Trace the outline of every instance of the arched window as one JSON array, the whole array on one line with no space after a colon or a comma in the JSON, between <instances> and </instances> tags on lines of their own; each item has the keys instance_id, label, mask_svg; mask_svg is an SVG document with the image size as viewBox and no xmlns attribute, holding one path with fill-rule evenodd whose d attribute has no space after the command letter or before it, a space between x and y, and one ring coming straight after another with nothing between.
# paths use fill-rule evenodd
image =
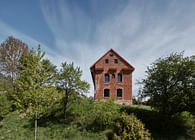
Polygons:
<instances>
[{"instance_id":1,"label":"arched window","mask_svg":"<svg viewBox=\"0 0 195 140\"><path fill-rule=\"evenodd\" d=\"M117 97L122 97L122 89L117 89Z\"/></svg>"},{"instance_id":2,"label":"arched window","mask_svg":"<svg viewBox=\"0 0 195 140\"><path fill-rule=\"evenodd\" d=\"M122 82L122 74L118 74L117 76L117 80L118 82Z\"/></svg>"},{"instance_id":3,"label":"arched window","mask_svg":"<svg viewBox=\"0 0 195 140\"><path fill-rule=\"evenodd\" d=\"M104 80L105 82L109 82L110 81L109 74L105 74Z\"/></svg>"},{"instance_id":4,"label":"arched window","mask_svg":"<svg viewBox=\"0 0 195 140\"><path fill-rule=\"evenodd\" d=\"M110 97L110 90L108 89L104 89L104 97Z\"/></svg>"}]
</instances>

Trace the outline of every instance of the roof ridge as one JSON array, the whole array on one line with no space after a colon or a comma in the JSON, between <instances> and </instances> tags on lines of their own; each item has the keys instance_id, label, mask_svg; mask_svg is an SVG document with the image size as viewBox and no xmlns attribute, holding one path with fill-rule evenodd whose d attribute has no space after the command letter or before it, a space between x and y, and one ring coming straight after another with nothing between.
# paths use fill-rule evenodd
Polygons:
<instances>
[{"instance_id":1,"label":"roof ridge","mask_svg":"<svg viewBox=\"0 0 195 140\"><path fill-rule=\"evenodd\" d=\"M111 48L101 57L92 65L91 65L90 69L92 69L93 66L98 62L106 55L110 52L112 51L117 55L126 63L134 70L135 68L128 62L120 55L112 48Z\"/></svg>"}]
</instances>

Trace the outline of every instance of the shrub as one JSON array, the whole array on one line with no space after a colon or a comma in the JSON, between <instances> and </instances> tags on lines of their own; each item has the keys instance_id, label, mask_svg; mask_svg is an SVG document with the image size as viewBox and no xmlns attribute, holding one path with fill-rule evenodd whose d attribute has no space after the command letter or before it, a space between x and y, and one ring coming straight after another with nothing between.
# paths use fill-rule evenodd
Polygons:
<instances>
[{"instance_id":1,"label":"shrub","mask_svg":"<svg viewBox=\"0 0 195 140\"><path fill-rule=\"evenodd\" d=\"M91 113L92 114L93 112L94 116L94 121L93 125L94 125L98 126L100 130L103 130L107 128L111 128L114 120L115 120L119 117L120 113L119 114L120 110L120 109L118 105L114 104L114 100L112 99L110 99L105 102L101 102L101 101L96 102L94 108Z\"/></svg>"},{"instance_id":2,"label":"shrub","mask_svg":"<svg viewBox=\"0 0 195 140\"><path fill-rule=\"evenodd\" d=\"M151 139L151 135L148 130L144 128L144 124L139 120L136 118L134 114L132 114L128 115L128 114L123 112L119 118L114 125L114 129L113 138L111 139L116 140L147 140Z\"/></svg>"},{"instance_id":3,"label":"shrub","mask_svg":"<svg viewBox=\"0 0 195 140\"><path fill-rule=\"evenodd\" d=\"M114 104L114 100L112 99L107 100L106 102L100 101L94 101L90 99L82 99L84 100L80 100L80 102L74 103L74 106L72 103L71 111L75 116L76 117L74 121L78 125L85 129L95 131L95 132L102 131L108 128L111 128L114 120L116 120L119 116L120 112L120 108L118 105Z\"/></svg>"},{"instance_id":4,"label":"shrub","mask_svg":"<svg viewBox=\"0 0 195 140\"><path fill-rule=\"evenodd\" d=\"M178 125L181 125L187 129L194 129L195 127L195 117L189 112L185 111L181 113L178 113L174 116L176 120L177 118L178 122L179 120Z\"/></svg>"},{"instance_id":5,"label":"shrub","mask_svg":"<svg viewBox=\"0 0 195 140\"><path fill-rule=\"evenodd\" d=\"M6 97L5 93L1 93L0 91L0 120L7 114L9 113L11 104L10 103L7 99L7 95Z\"/></svg>"},{"instance_id":6,"label":"shrub","mask_svg":"<svg viewBox=\"0 0 195 140\"><path fill-rule=\"evenodd\" d=\"M176 121L174 122L177 124L175 124L179 129L179 127L184 129L184 130L187 135L193 137L191 138L195 138L195 116L194 116L189 112L185 111L181 113L178 113L173 116Z\"/></svg>"}]
</instances>

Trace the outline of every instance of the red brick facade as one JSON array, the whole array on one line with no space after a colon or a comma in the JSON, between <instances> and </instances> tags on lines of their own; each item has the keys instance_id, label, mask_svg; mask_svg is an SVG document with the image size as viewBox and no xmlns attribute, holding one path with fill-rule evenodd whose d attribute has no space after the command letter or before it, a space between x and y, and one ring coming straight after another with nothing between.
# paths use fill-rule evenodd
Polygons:
<instances>
[{"instance_id":1,"label":"red brick facade","mask_svg":"<svg viewBox=\"0 0 195 140\"><path fill-rule=\"evenodd\" d=\"M134 67L130 64L117 53L112 49L111 49L105 54L90 67L92 77L94 85L94 98L95 100L102 99L100 100L105 100L109 98L114 98L116 99L116 103L130 105L132 104L132 72L134 71Z\"/></svg>"}]
</instances>

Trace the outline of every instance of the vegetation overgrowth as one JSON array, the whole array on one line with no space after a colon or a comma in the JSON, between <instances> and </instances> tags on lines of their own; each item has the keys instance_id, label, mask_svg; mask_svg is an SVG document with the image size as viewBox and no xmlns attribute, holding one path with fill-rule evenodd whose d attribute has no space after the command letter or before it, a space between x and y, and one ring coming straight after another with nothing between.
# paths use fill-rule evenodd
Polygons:
<instances>
[{"instance_id":1,"label":"vegetation overgrowth","mask_svg":"<svg viewBox=\"0 0 195 140\"><path fill-rule=\"evenodd\" d=\"M78 97L81 99L75 99L74 102L68 105L68 117L64 125L64 121L63 110L59 109L64 107L62 106L56 106L53 111L47 114L47 116L43 117L38 120L38 124L37 139L57 139L55 140L61 139L74 140L78 139L89 140L97 140L118 139L113 137L116 132L120 126L120 123L117 123L123 115L119 115L120 113L123 114L122 112L126 112L132 116L132 113L143 123L151 136L154 140L157 139L170 140L174 139L193 140L195 137L194 133L195 133L194 127L195 117L188 112L184 112L175 116L171 119L166 116L161 114L157 111L140 106L133 107L127 106L116 105L109 101L109 103L101 102L102 101L96 102L89 98L85 97ZM34 135L32 130L34 125L31 120L31 118L27 116L23 113L22 114L17 111L9 112L0 122L0 139L4 140L11 139L33 139ZM110 109L113 109L113 113L106 119L102 117L107 114L108 114ZM104 108L106 103L108 109ZM94 106L98 105L98 107Z\"/></svg>"},{"instance_id":2,"label":"vegetation overgrowth","mask_svg":"<svg viewBox=\"0 0 195 140\"><path fill-rule=\"evenodd\" d=\"M40 45L37 50L32 49L30 51L27 46L20 40L9 37L6 41L1 44L0 57L0 139L5 140L10 139L23 140L30 139L38 140L94 140L146 140L150 139L159 140L191 140L195 139L195 115L193 106L195 102L194 89L194 68L194 57L185 58L183 62L183 55L172 55L165 59L159 59L152 67L148 68L148 77L143 82L144 87L140 95L145 96L151 96L150 100L143 103L152 106L134 105L130 106L118 105L114 103L114 99L109 99L105 102L101 101L94 101L94 99L86 96L82 93L87 93L89 89L89 84L85 81L81 79L82 72L79 66L75 67L73 63L63 62L59 71L56 68L48 59L44 59L45 52L41 52ZM166 92L159 90L162 88L159 79L161 72L169 77L170 81L166 81ZM186 73L182 80L178 74L179 70L179 63L184 68ZM142 102L138 101L134 98L133 103L143 104ZM158 89L158 93L151 89L153 86ZM176 60L182 60L177 63L176 70L174 66ZM8 58L12 58L17 55L17 59L4 59L4 57ZM178 102L179 107L175 111L174 108ZM152 85L148 82L154 77ZM177 83L182 92L178 91ZM158 103L159 99L162 99L162 103ZM165 64L169 65L167 70ZM168 102L164 99L167 99L169 104L164 104ZM18 54L19 50L23 52ZM185 95L184 99L181 95ZM184 104L183 109L181 104ZM19 45L16 47L13 45ZM174 79L178 77L180 79ZM171 83L172 85L167 85ZM168 93L172 91L173 93Z\"/></svg>"}]
</instances>

